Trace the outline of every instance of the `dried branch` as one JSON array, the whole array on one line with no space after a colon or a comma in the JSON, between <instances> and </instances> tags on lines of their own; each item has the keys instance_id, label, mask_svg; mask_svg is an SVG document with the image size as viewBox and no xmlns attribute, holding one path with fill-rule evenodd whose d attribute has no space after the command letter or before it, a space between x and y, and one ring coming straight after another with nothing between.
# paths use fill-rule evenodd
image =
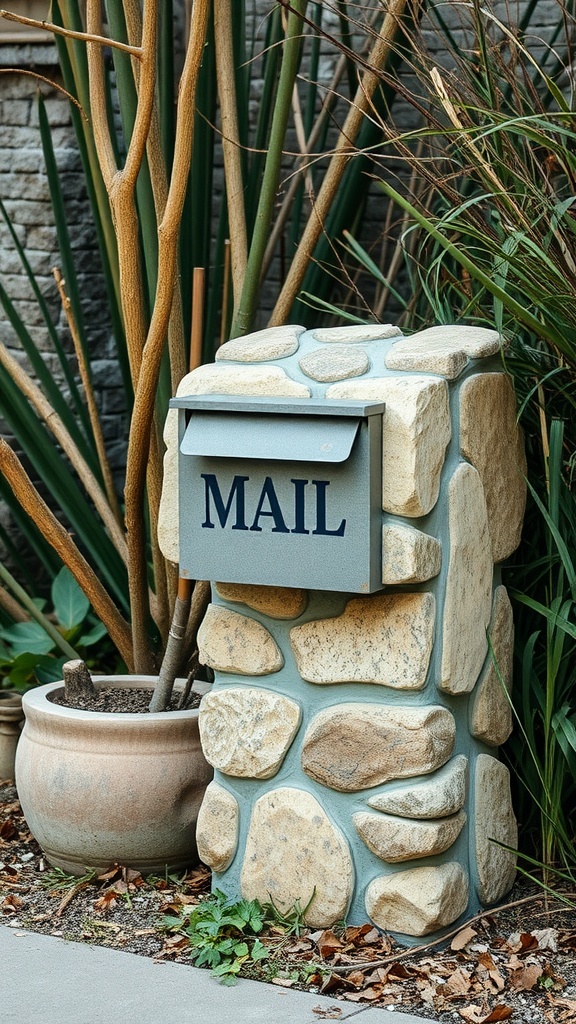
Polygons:
<instances>
[{"instance_id":1,"label":"dried branch","mask_svg":"<svg viewBox=\"0 0 576 1024\"><path fill-rule=\"evenodd\" d=\"M542 898L541 894L534 895L507 903L495 908L485 909L441 936L425 944L405 949L382 959L369 961L367 965L371 970L376 969L420 953L446 941L468 927L488 916L494 916L501 912ZM358 962L344 966L330 966L331 974L346 974L358 969Z\"/></svg>"},{"instance_id":2,"label":"dried branch","mask_svg":"<svg viewBox=\"0 0 576 1024\"><path fill-rule=\"evenodd\" d=\"M100 34L95 34L80 32L64 28L48 21L33 19L0 9L0 17L6 20L59 35L104 46L109 46L131 54L139 60L142 56L142 48L134 47L106 37Z\"/></svg>"},{"instance_id":3,"label":"dried branch","mask_svg":"<svg viewBox=\"0 0 576 1024\"><path fill-rule=\"evenodd\" d=\"M70 102L76 106L84 120L88 121L89 119L80 102L60 84L39 73L30 70L19 68L0 68L0 74L13 74L26 75L43 82L48 85L51 89L58 91L64 95Z\"/></svg>"}]
</instances>

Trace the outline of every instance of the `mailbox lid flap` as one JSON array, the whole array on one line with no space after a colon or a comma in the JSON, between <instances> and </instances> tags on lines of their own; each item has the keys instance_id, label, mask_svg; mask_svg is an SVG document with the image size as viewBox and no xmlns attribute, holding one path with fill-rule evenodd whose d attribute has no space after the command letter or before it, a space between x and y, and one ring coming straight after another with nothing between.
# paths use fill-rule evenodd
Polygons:
<instances>
[{"instance_id":1,"label":"mailbox lid flap","mask_svg":"<svg viewBox=\"0 0 576 1024\"><path fill-rule=\"evenodd\" d=\"M305 462L340 463L349 459L361 420L357 418L252 414L194 411L190 418L180 448L183 455L208 457Z\"/></svg>"}]
</instances>

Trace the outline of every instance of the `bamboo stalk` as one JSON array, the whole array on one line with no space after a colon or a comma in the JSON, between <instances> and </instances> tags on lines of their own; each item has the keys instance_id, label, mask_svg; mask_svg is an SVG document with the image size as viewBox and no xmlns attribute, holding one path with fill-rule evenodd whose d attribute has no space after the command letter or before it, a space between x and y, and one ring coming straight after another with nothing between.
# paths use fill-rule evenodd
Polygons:
<instances>
[{"instance_id":1,"label":"bamboo stalk","mask_svg":"<svg viewBox=\"0 0 576 1024\"><path fill-rule=\"evenodd\" d=\"M168 193L168 178L161 136L156 98L154 100L146 150L157 223L160 224L164 215ZM174 394L180 381L186 372L184 327L182 311L182 300L179 282L175 280L173 303L168 329L168 346L170 358L171 388ZM124 8L128 38L131 43L135 44L135 40L142 37L142 16L139 0L124 0ZM137 62L133 67L136 90L140 85L140 67Z\"/></svg>"},{"instance_id":2,"label":"bamboo stalk","mask_svg":"<svg viewBox=\"0 0 576 1024\"><path fill-rule=\"evenodd\" d=\"M150 0L146 5L146 41L142 40L147 57L143 61L139 104L123 170L118 169L109 128L106 98L106 87L102 51L92 43L87 44L91 109L94 139L101 169L109 199L117 238L121 300L132 379L135 388L140 369L142 350L146 333L146 326L142 271L139 253L139 227L135 201L135 185L144 152L151 114L154 88L154 56L149 56L150 47L154 50L154 22L152 16L157 12L157 0ZM101 24L100 0L87 0L87 21L89 32L94 32ZM140 98L145 96L146 102L140 106Z\"/></svg>"},{"instance_id":3,"label":"bamboo stalk","mask_svg":"<svg viewBox=\"0 0 576 1024\"><path fill-rule=\"evenodd\" d=\"M336 143L335 149L310 216L269 322L270 326L276 326L286 321L311 259L317 242L345 171L355 153L354 144L365 117L370 108L372 96L380 80L379 72L390 56L399 21L405 10L408 0L390 0L382 24L367 61L370 70L365 71Z\"/></svg>"},{"instance_id":4,"label":"bamboo stalk","mask_svg":"<svg viewBox=\"0 0 576 1024\"><path fill-rule=\"evenodd\" d=\"M224 245L223 289L222 294L221 320L220 331L218 346L221 346L226 340L228 317L230 284L231 262L230 242L227 238Z\"/></svg>"},{"instance_id":5,"label":"bamboo stalk","mask_svg":"<svg viewBox=\"0 0 576 1024\"><path fill-rule=\"evenodd\" d=\"M159 228L159 277L152 318L142 357L142 368L137 383L128 449L125 493L130 572L130 589L135 662L149 664L149 655L146 640L146 566L142 506L149 436L154 412L155 396L165 335L170 314L177 266L179 226L186 193L194 134L194 113L196 86L202 58L210 0L197 0L193 7L190 36L179 90L174 159L165 214Z\"/></svg>"},{"instance_id":6,"label":"bamboo stalk","mask_svg":"<svg viewBox=\"0 0 576 1024\"><path fill-rule=\"evenodd\" d=\"M222 140L229 226L234 304L234 318L238 308L247 266L248 248L242 167L235 78L231 0L214 0L214 21L216 68L221 114Z\"/></svg>"},{"instance_id":7,"label":"bamboo stalk","mask_svg":"<svg viewBox=\"0 0 576 1024\"><path fill-rule=\"evenodd\" d=\"M25 622L30 621L30 616L24 610L18 602L4 587L0 586L0 608L12 618L14 622Z\"/></svg>"},{"instance_id":8,"label":"bamboo stalk","mask_svg":"<svg viewBox=\"0 0 576 1024\"><path fill-rule=\"evenodd\" d=\"M192 310L191 333L190 358L189 370L192 371L201 365L202 361L202 344L204 309L205 270L201 267L195 267L193 270L192 293Z\"/></svg>"},{"instance_id":9,"label":"bamboo stalk","mask_svg":"<svg viewBox=\"0 0 576 1024\"><path fill-rule=\"evenodd\" d=\"M56 551L77 581L90 601L97 615L103 622L129 670L133 671L131 628L123 617L87 561L77 548L64 526L60 523L44 501L30 480L18 458L3 438L0 442L0 468L21 507L34 522L46 540Z\"/></svg>"}]
</instances>

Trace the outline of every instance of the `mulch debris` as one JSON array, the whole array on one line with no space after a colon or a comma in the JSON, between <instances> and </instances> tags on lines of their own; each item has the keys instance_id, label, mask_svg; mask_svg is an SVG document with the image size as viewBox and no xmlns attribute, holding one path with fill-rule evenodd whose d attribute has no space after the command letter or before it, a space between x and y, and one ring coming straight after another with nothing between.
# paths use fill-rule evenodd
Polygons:
<instances>
[{"instance_id":1,"label":"mulch debris","mask_svg":"<svg viewBox=\"0 0 576 1024\"><path fill-rule=\"evenodd\" d=\"M337 929L305 930L297 937L273 926L260 938L271 950L266 966L252 965L250 977L330 996L335 1005L315 1008L315 1016L337 1019L345 1012L344 1002L393 1008L444 1023L486 1024L507 1020L524 1024L568 1024L576 1021L576 910L555 895L546 898L542 890L524 880L515 887L504 907L488 910L455 931L442 945L423 942L417 949L405 950L369 923ZM27 827L13 785L0 781L0 923L16 928L119 949L157 959L191 963L188 937L163 928L163 915L177 916L210 892L210 871L202 864L181 877L144 877L128 867L116 865L110 871L73 880L51 868ZM576 905L576 892L564 894Z\"/></svg>"}]
</instances>

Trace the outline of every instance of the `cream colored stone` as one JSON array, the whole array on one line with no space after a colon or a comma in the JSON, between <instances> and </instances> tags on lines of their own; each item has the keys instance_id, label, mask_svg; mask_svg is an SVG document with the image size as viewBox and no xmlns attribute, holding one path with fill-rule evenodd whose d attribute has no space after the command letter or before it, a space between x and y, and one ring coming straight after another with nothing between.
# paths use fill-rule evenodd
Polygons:
<instances>
[{"instance_id":1,"label":"cream colored stone","mask_svg":"<svg viewBox=\"0 0 576 1024\"><path fill-rule=\"evenodd\" d=\"M476 855L478 878L478 897L484 905L495 903L503 897L513 885L516 874L516 854L497 845L501 843L515 850L518 844L518 829L512 806L510 787L510 774L506 766L490 755L480 754L476 760L474 814Z\"/></svg>"},{"instance_id":2,"label":"cream colored stone","mask_svg":"<svg viewBox=\"0 0 576 1024\"><path fill-rule=\"evenodd\" d=\"M316 341L324 343L354 343L369 342L387 339L402 335L400 328L390 324L371 324L367 325L351 325L333 328L319 328L312 331L312 336Z\"/></svg>"},{"instance_id":3,"label":"cream colored stone","mask_svg":"<svg viewBox=\"0 0 576 1024\"><path fill-rule=\"evenodd\" d=\"M163 480L157 530L157 538L160 549L165 558L177 565L179 561L179 525L178 490L178 410L170 409L167 414L165 422L163 435L166 448L163 461Z\"/></svg>"},{"instance_id":4,"label":"cream colored stone","mask_svg":"<svg viewBox=\"0 0 576 1024\"><path fill-rule=\"evenodd\" d=\"M353 815L354 825L360 837L373 853L387 863L396 863L436 855L442 853L451 847L458 837L466 821L466 814L462 811L452 816L436 820L417 821L384 814L372 814L368 812L358 812Z\"/></svg>"},{"instance_id":5,"label":"cream colored stone","mask_svg":"<svg viewBox=\"0 0 576 1024\"><path fill-rule=\"evenodd\" d=\"M489 329L471 326L451 325L433 327L417 333L394 344L386 356L385 363L388 369L436 373L451 379L458 377L470 359L484 358L496 353L500 346L500 338L497 332Z\"/></svg>"},{"instance_id":6,"label":"cream colored stone","mask_svg":"<svg viewBox=\"0 0 576 1024\"><path fill-rule=\"evenodd\" d=\"M488 650L486 632L491 616L493 567L484 492L478 472L469 464L460 464L451 478L448 489L450 542L448 572L446 580L440 689L452 694L467 693L473 690Z\"/></svg>"},{"instance_id":7,"label":"cream colored stone","mask_svg":"<svg viewBox=\"0 0 576 1024\"><path fill-rule=\"evenodd\" d=\"M305 327L290 325L275 327L270 327L227 342L216 351L216 360L231 360L243 362L256 362L283 358L291 355L297 351L299 344L299 337L305 331Z\"/></svg>"},{"instance_id":8,"label":"cream colored stone","mask_svg":"<svg viewBox=\"0 0 576 1024\"><path fill-rule=\"evenodd\" d=\"M198 633L198 643L200 663L219 671L254 676L261 676L279 671L283 667L284 659L272 636L265 627L255 620L218 605L210 604Z\"/></svg>"},{"instance_id":9,"label":"cream colored stone","mask_svg":"<svg viewBox=\"0 0 576 1024\"><path fill-rule=\"evenodd\" d=\"M385 931L415 936L424 936L452 924L466 909L468 902L468 878L461 864L450 862L437 866L424 866L376 878L369 885L366 892L366 909L370 917L378 927Z\"/></svg>"},{"instance_id":10,"label":"cream colored stone","mask_svg":"<svg viewBox=\"0 0 576 1024\"><path fill-rule=\"evenodd\" d=\"M476 374L464 381L460 391L460 442L462 455L472 463L478 471L483 484L487 505L493 562L499 562L508 557L519 546L526 501L526 462L522 432L517 422L517 405L512 383L505 373Z\"/></svg>"},{"instance_id":11,"label":"cream colored stone","mask_svg":"<svg viewBox=\"0 0 576 1024\"><path fill-rule=\"evenodd\" d=\"M235 603L241 603L256 611L276 619L294 619L299 617L306 608L308 597L307 591L302 589L255 585L227 583L216 583L216 589L218 593L224 600Z\"/></svg>"},{"instance_id":12,"label":"cream colored stone","mask_svg":"<svg viewBox=\"0 0 576 1024\"><path fill-rule=\"evenodd\" d=\"M391 376L335 384L327 389L326 398L364 399L384 402L386 406L383 427L383 510L394 514L415 517L425 515L435 506L438 496L441 470L444 462L446 448L451 436L451 424L448 403L448 388L445 381L437 378L412 376L402 377Z\"/></svg>"},{"instance_id":13,"label":"cream colored stone","mask_svg":"<svg viewBox=\"0 0 576 1024\"><path fill-rule=\"evenodd\" d=\"M311 393L308 387L291 379L283 368L272 365L207 364L197 368L182 379L177 391L178 396L206 394L244 395L251 396L310 397Z\"/></svg>"},{"instance_id":14,"label":"cream colored stone","mask_svg":"<svg viewBox=\"0 0 576 1024\"><path fill-rule=\"evenodd\" d=\"M377 810L405 818L428 819L443 818L454 814L463 808L466 798L468 775L468 760L464 755L457 755L438 771L423 781L388 789L368 799L368 805Z\"/></svg>"},{"instance_id":15,"label":"cream colored stone","mask_svg":"<svg viewBox=\"0 0 576 1024\"><path fill-rule=\"evenodd\" d=\"M508 739L512 731L512 712L509 697L512 687L512 672L514 637L514 628L512 607L505 587L499 586L495 592L489 634L493 650L472 695L469 712L470 732L477 739L489 746L499 746Z\"/></svg>"},{"instance_id":16,"label":"cream colored stone","mask_svg":"<svg viewBox=\"0 0 576 1024\"><path fill-rule=\"evenodd\" d=\"M358 376L363 374L370 368L370 361L365 351L344 345L336 345L330 348L323 348L315 350L302 357L299 362L300 368L305 375L319 382L330 382Z\"/></svg>"},{"instance_id":17,"label":"cream colored stone","mask_svg":"<svg viewBox=\"0 0 576 1024\"><path fill-rule=\"evenodd\" d=\"M440 573L442 557L442 548L439 540L414 528L395 523L385 523L382 532L382 583L388 585L427 581Z\"/></svg>"},{"instance_id":18,"label":"cream colored stone","mask_svg":"<svg viewBox=\"0 0 576 1024\"><path fill-rule=\"evenodd\" d=\"M352 897L354 882L353 863L346 839L332 823L318 801L307 791L285 787L266 793L256 801L251 818L241 879L241 889L243 898L271 902L282 911L289 911L297 901L302 909L311 901L305 916L306 923L313 928L328 927L345 917Z\"/></svg>"},{"instance_id":19,"label":"cream colored stone","mask_svg":"<svg viewBox=\"0 0 576 1024\"><path fill-rule=\"evenodd\" d=\"M452 753L455 735L454 717L447 709L432 705L422 707L374 704L344 703L322 710L313 718L305 734L302 753L302 767L309 776L324 785L342 792L352 792L378 785L393 779L407 778L432 772L446 762Z\"/></svg>"},{"instance_id":20,"label":"cream colored stone","mask_svg":"<svg viewBox=\"0 0 576 1024\"><path fill-rule=\"evenodd\" d=\"M435 608L435 599L431 593L413 594L399 593L350 599L340 617L315 620L293 628L290 632L290 640L300 675L306 681L319 684L346 683L374 683L398 689L417 690L424 688L433 643Z\"/></svg>"},{"instance_id":21,"label":"cream colored stone","mask_svg":"<svg viewBox=\"0 0 576 1024\"><path fill-rule=\"evenodd\" d=\"M207 788L198 816L196 836L199 856L202 862L217 872L224 871L232 861L237 850L239 811L238 802L233 795L213 780Z\"/></svg>"},{"instance_id":22,"label":"cream colored stone","mask_svg":"<svg viewBox=\"0 0 576 1024\"><path fill-rule=\"evenodd\" d=\"M227 775L245 778L268 779L276 774L299 728L301 717L300 707L296 702L280 694L254 687L231 687L206 694L201 705L199 717L200 734L203 752L209 763Z\"/></svg>"}]
</instances>

